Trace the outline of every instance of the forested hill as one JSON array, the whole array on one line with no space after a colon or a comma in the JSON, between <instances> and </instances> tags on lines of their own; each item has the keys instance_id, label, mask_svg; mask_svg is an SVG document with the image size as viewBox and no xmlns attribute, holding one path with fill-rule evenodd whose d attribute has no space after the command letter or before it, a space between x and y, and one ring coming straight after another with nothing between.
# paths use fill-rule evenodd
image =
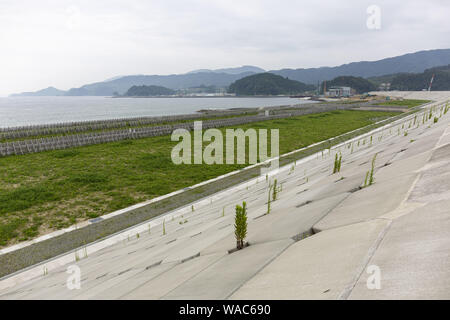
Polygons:
<instances>
[{"instance_id":1,"label":"forested hill","mask_svg":"<svg viewBox=\"0 0 450 320\"><path fill-rule=\"evenodd\" d=\"M175 94L175 91L171 89L160 86L156 86L152 85L149 86L143 85L141 86L133 86L123 95L126 96L164 96L171 95Z\"/></svg>"},{"instance_id":2,"label":"forested hill","mask_svg":"<svg viewBox=\"0 0 450 320\"><path fill-rule=\"evenodd\" d=\"M374 91L377 89L375 85L371 82L366 79L360 77L346 76L339 76L341 77L337 77L330 81L326 82L327 89L328 89L334 86L343 86L350 87L356 90L356 93L365 93L367 92ZM323 93L323 83L322 86L322 90L321 90Z\"/></svg>"},{"instance_id":3,"label":"forested hill","mask_svg":"<svg viewBox=\"0 0 450 320\"><path fill-rule=\"evenodd\" d=\"M262 73L249 76L236 81L229 86L229 92L234 93L238 96L253 95L291 95L298 94L315 89L315 85L309 85L270 73Z\"/></svg>"},{"instance_id":4,"label":"forested hill","mask_svg":"<svg viewBox=\"0 0 450 320\"><path fill-rule=\"evenodd\" d=\"M423 73L405 74L401 74L394 77L391 84L391 90L414 91L419 91L424 89L428 89L431 79L434 73L434 80L431 89L433 91L445 91L450 90L450 65L446 65L448 66L437 67L425 70Z\"/></svg>"}]
</instances>

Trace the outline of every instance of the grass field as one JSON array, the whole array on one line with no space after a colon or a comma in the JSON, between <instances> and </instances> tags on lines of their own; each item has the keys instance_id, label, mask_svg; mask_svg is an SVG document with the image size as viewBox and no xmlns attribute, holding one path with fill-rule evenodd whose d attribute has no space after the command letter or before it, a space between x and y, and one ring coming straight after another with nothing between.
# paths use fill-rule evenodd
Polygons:
<instances>
[{"instance_id":1,"label":"grass field","mask_svg":"<svg viewBox=\"0 0 450 320\"><path fill-rule=\"evenodd\" d=\"M9 245L69 226L77 222L96 217L218 176L233 171L247 165L174 165L170 159L171 149L177 143L170 141L169 135L135 140L130 140L63 150L0 158L0 246ZM237 127L241 128L267 129L276 128L280 129L280 154L285 153L367 125L384 118L398 114L383 112L345 110L253 123Z\"/></svg>"},{"instance_id":2,"label":"grass field","mask_svg":"<svg viewBox=\"0 0 450 320\"><path fill-rule=\"evenodd\" d=\"M427 100L407 99L403 100L392 100L377 104L383 106L408 106L406 107L411 108L427 103L431 101Z\"/></svg>"}]
</instances>

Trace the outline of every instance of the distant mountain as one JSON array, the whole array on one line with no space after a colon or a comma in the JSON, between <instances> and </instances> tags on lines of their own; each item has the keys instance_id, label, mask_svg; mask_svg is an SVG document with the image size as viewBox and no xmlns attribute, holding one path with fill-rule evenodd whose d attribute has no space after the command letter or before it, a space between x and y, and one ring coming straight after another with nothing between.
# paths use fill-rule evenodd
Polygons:
<instances>
[{"instance_id":1,"label":"distant mountain","mask_svg":"<svg viewBox=\"0 0 450 320\"><path fill-rule=\"evenodd\" d=\"M317 84L318 81L329 80L339 76L353 76L366 78L396 73L417 73L422 72L426 69L438 66L450 64L450 49L436 49L438 50L421 51L376 61L370 61L355 62L335 67L326 67L303 69L287 69L268 71L295 80L313 84Z\"/></svg>"},{"instance_id":2,"label":"distant mountain","mask_svg":"<svg viewBox=\"0 0 450 320\"><path fill-rule=\"evenodd\" d=\"M34 92L26 92L15 94L10 95L12 96L61 96L65 94L65 91L57 89L53 87L49 87L45 89L44 89Z\"/></svg>"},{"instance_id":3,"label":"distant mountain","mask_svg":"<svg viewBox=\"0 0 450 320\"><path fill-rule=\"evenodd\" d=\"M238 74L215 73L209 72L201 72L197 73L176 75L143 75L125 76L111 81L101 82L85 85L79 88L74 88L67 91L66 95L73 96L82 96L86 95L97 96L109 96L114 94L114 92L121 94L125 93L128 89L135 85L154 85L161 86L175 90L193 87L207 86L226 87L231 83L236 80L252 74L252 72L246 72Z\"/></svg>"},{"instance_id":4,"label":"distant mountain","mask_svg":"<svg viewBox=\"0 0 450 320\"><path fill-rule=\"evenodd\" d=\"M327 67L303 69L290 69L274 70L268 72L287 78L309 84L315 84L319 81L330 80L340 76L350 76L368 78L377 77L399 73L420 73L429 68L450 64L450 49L439 49L437 50L422 51L376 61L370 61L355 62L335 67ZM233 82L247 76L265 72L261 68L250 66L241 66L243 67L212 70L206 69L192 71L186 74L160 75L134 75L112 78L106 81L88 84L78 88L73 88L64 93L70 96L109 96L115 93L124 94L131 86L152 85L161 86L175 90L204 86L213 86L221 88L227 87ZM21 94L22 95L62 95L58 89L49 88L34 93L30 92Z\"/></svg>"},{"instance_id":5,"label":"distant mountain","mask_svg":"<svg viewBox=\"0 0 450 320\"><path fill-rule=\"evenodd\" d=\"M229 92L234 93L238 96L261 95L292 95L302 93L309 90L314 90L315 86L313 85L307 85L298 81L292 80L270 73L262 73L253 75L237 80L229 86Z\"/></svg>"},{"instance_id":6,"label":"distant mountain","mask_svg":"<svg viewBox=\"0 0 450 320\"><path fill-rule=\"evenodd\" d=\"M124 95L124 96L133 97L137 97L142 96L140 97L151 96L163 96L172 95L176 93L174 90L160 86L153 86L155 85L148 86L142 85L144 86L132 86Z\"/></svg>"},{"instance_id":7,"label":"distant mountain","mask_svg":"<svg viewBox=\"0 0 450 320\"><path fill-rule=\"evenodd\" d=\"M350 87L356 90L356 93L364 93L377 90L377 86L368 80L360 77L346 76L341 76L326 82L327 89L328 89L334 86L345 86ZM323 91L323 83L322 85L322 93Z\"/></svg>"},{"instance_id":8,"label":"distant mountain","mask_svg":"<svg viewBox=\"0 0 450 320\"><path fill-rule=\"evenodd\" d=\"M431 78L432 78L434 74L434 80L432 84L431 91L445 91L450 90L450 63L449 65L427 69L423 73L407 74L400 74L394 77L391 83L391 90L414 91L427 90L429 86Z\"/></svg>"},{"instance_id":9,"label":"distant mountain","mask_svg":"<svg viewBox=\"0 0 450 320\"><path fill-rule=\"evenodd\" d=\"M201 69L192 71L187 73L187 74L200 73L223 73L236 75L244 73L260 73L267 72L263 69L258 67L252 66L241 66L243 67L227 68L210 70L212 69Z\"/></svg>"}]
</instances>

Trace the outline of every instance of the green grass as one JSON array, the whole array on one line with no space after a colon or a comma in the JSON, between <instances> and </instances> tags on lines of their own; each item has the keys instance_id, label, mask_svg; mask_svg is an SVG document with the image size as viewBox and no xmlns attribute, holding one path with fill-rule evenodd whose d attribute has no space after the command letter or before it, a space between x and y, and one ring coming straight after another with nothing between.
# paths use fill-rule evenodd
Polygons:
<instances>
[{"instance_id":1,"label":"green grass","mask_svg":"<svg viewBox=\"0 0 450 320\"><path fill-rule=\"evenodd\" d=\"M392 100L384 102L378 104L376 105L385 106L407 106L408 108L412 108L430 102L430 100L424 100L410 99L406 99L404 100Z\"/></svg>"},{"instance_id":2,"label":"green grass","mask_svg":"<svg viewBox=\"0 0 450 320\"><path fill-rule=\"evenodd\" d=\"M244 167L247 165L174 165L171 160L171 149L177 142L170 141L170 135L136 140L131 140L76 148L0 158L0 246L10 245L19 241L30 239L39 235L69 226L77 222L96 217L218 176ZM280 132L280 150L281 154L315 143L370 124L377 120L398 114L399 113L342 110L317 114L247 124L237 127L245 129L251 128L260 129L278 128Z\"/></svg>"}]
</instances>

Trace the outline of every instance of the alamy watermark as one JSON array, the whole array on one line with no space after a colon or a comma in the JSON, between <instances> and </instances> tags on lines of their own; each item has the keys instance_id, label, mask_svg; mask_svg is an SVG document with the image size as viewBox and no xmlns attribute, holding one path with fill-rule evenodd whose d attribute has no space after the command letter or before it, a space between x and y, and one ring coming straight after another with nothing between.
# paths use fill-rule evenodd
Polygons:
<instances>
[{"instance_id":1,"label":"alamy watermark","mask_svg":"<svg viewBox=\"0 0 450 320\"><path fill-rule=\"evenodd\" d=\"M69 265L66 272L67 273L71 275L67 278L66 285L67 289L72 290L76 289L77 290L81 289L81 269L76 265Z\"/></svg>"},{"instance_id":2,"label":"alamy watermark","mask_svg":"<svg viewBox=\"0 0 450 320\"><path fill-rule=\"evenodd\" d=\"M377 290L381 289L381 270L379 266L375 265L369 265L367 268L366 272L370 275L366 281L366 285L369 290L372 290L377 289Z\"/></svg>"},{"instance_id":3,"label":"alamy watermark","mask_svg":"<svg viewBox=\"0 0 450 320\"><path fill-rule=\"evenodd\" d=\"M270 129L270 155L269 157L268 129L262 129L256 130L251 128L244 131L243 129L225 129L225 146L222 131L218 129L208 129L203 132L202 127L202 121L194 121L193 139L189 130L185 129L178 129L174 130L171 136L171 140L180 142L172 149L171 157L174 164L206 164L210 165L215 164L246 164L248 158L248 164L254 164L271 159L268 167L261 167L262 173L273 170L279 167L279 129ZM203 148L204 141L208 144ZM248 153L245 151L248 144Z\"/></svg>"},{"instance_id":4,"label":"alamy watermark","mask_svg":"<svg viewBox=\"0 0 450 320\"><path fill-rule=\"evenodd\" d=\"M368 29L373 30L377 30L381 29L381 9L379 6L375 5L370 5L366 10L368 16L366 21L366 25Z\"/></svg>"}]
</instances>

